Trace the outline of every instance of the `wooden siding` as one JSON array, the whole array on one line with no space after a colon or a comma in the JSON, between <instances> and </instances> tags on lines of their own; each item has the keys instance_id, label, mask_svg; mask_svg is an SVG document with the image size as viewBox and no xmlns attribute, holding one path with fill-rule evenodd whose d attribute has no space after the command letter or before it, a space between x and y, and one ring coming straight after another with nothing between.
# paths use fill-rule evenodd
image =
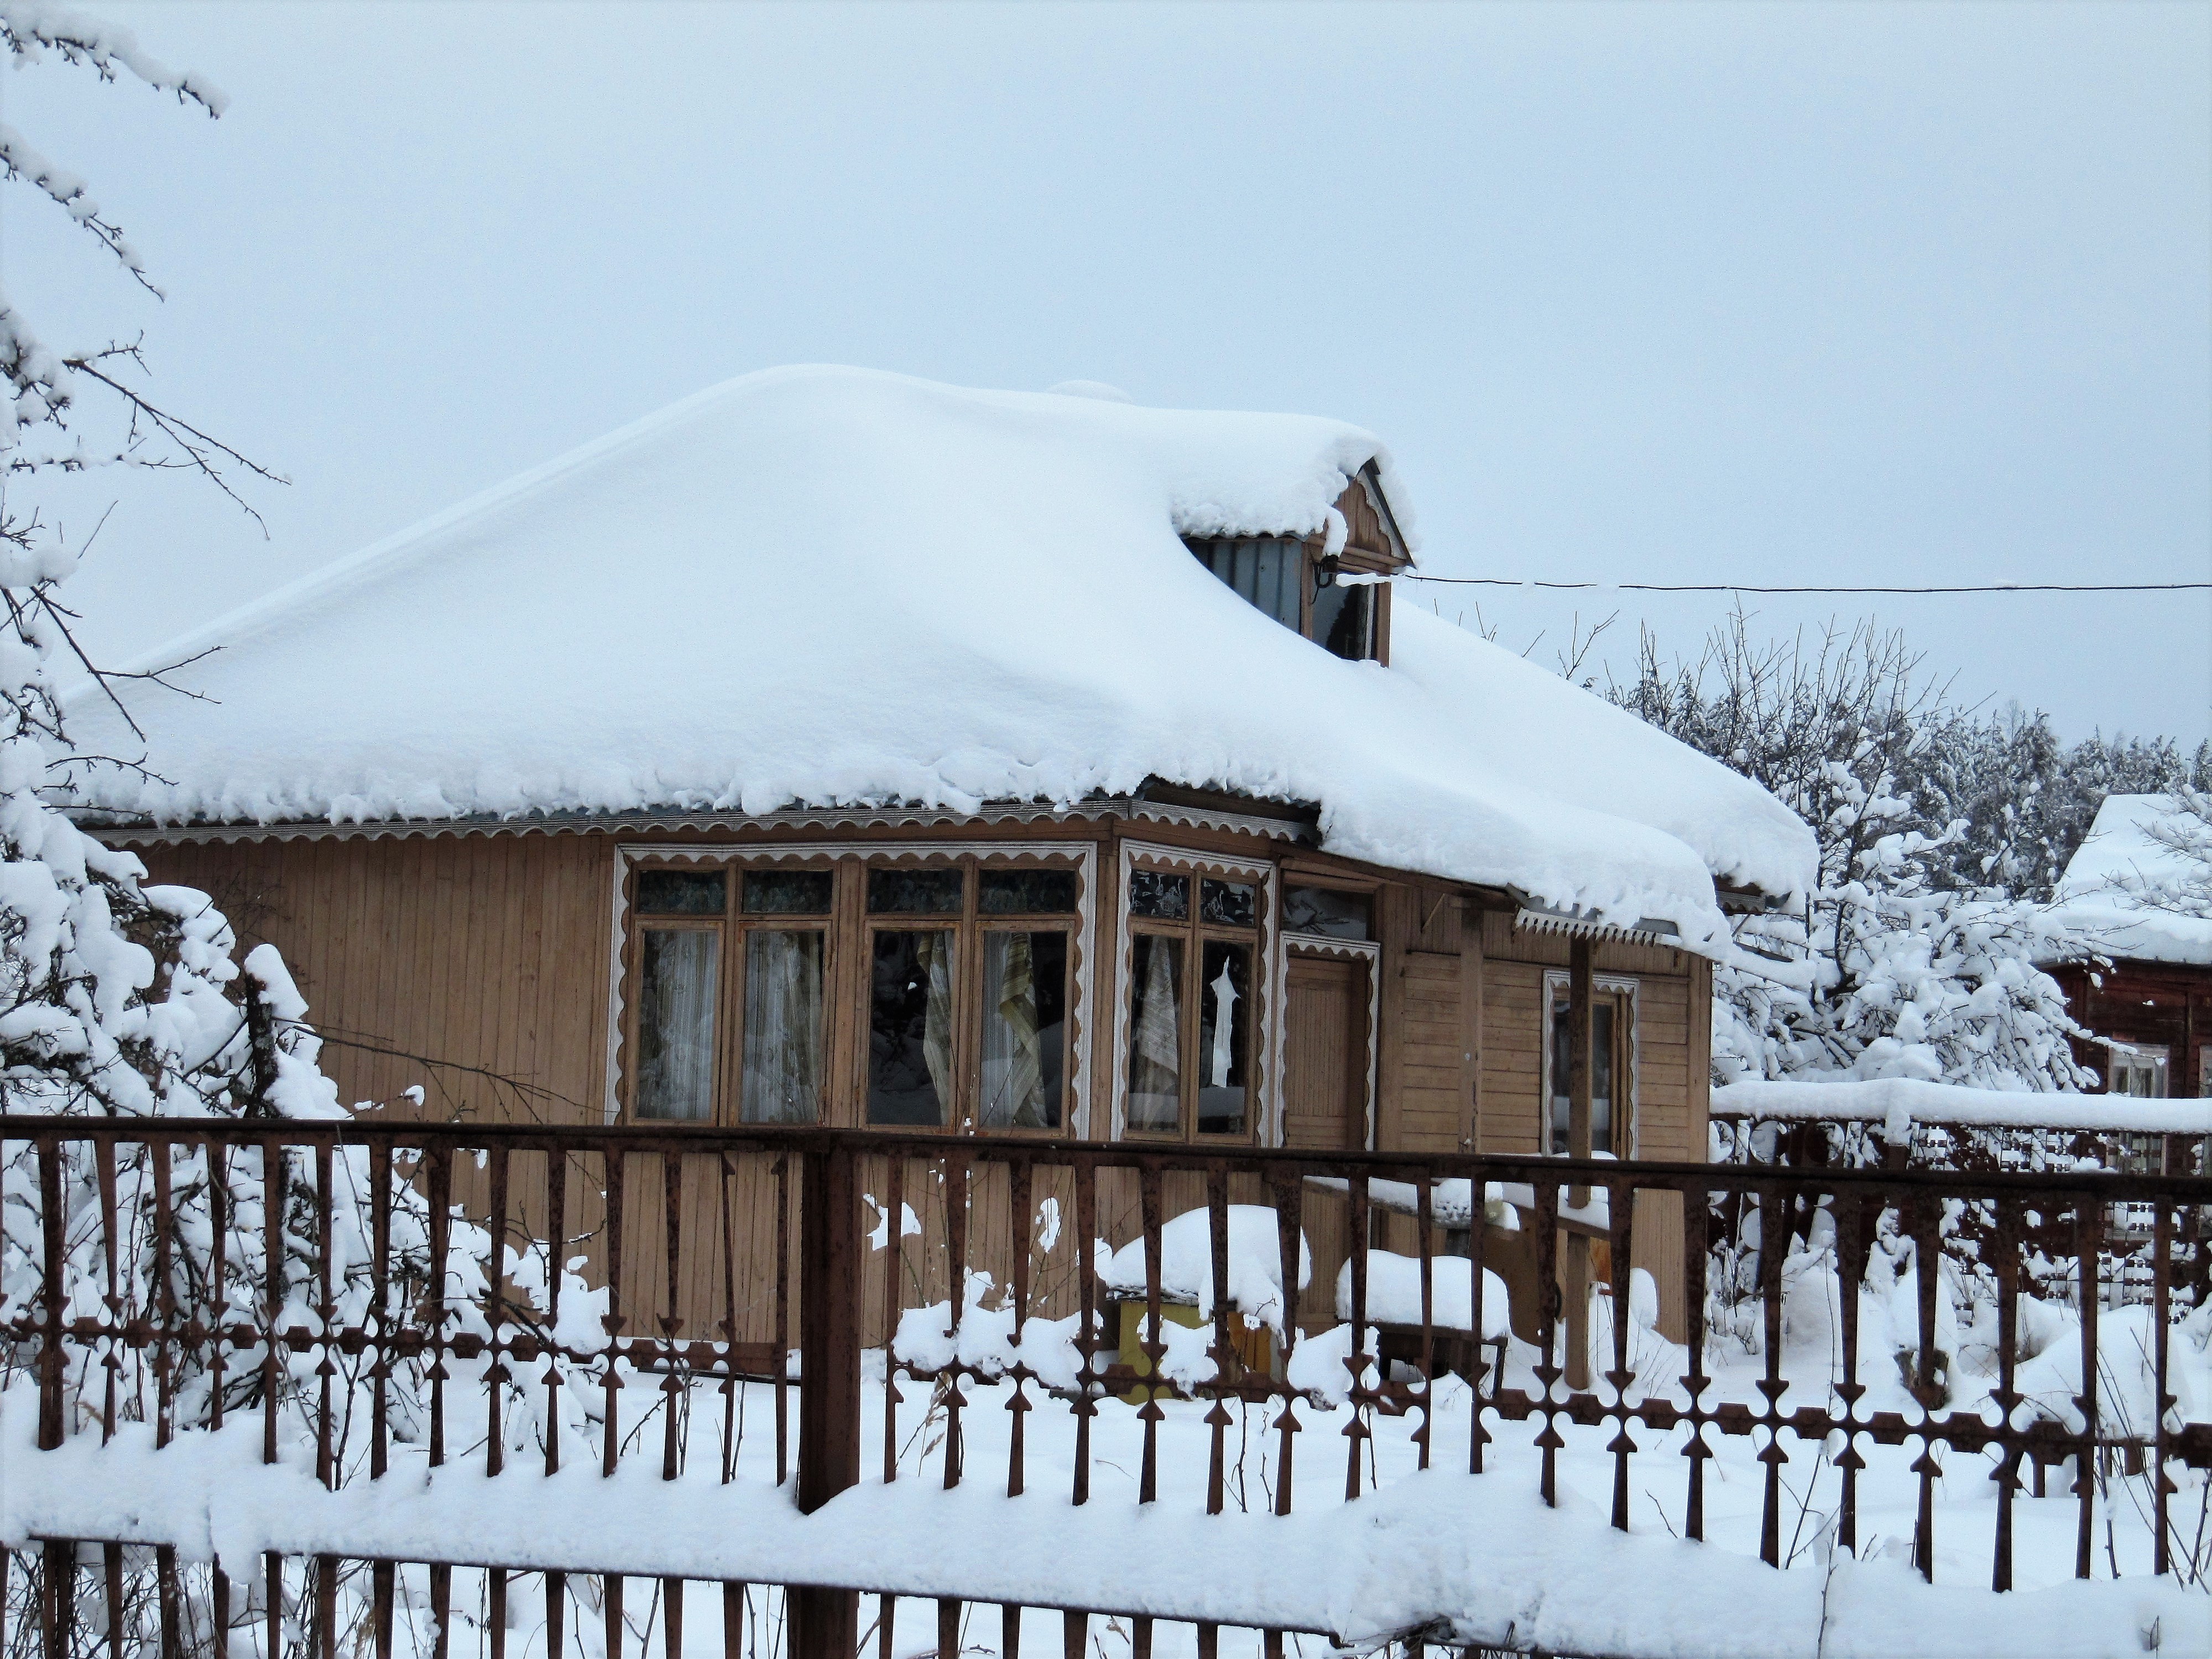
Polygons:
<instances>
[{"instance_id":1,"label":"wooden siding","mask_svg":"<svg viewBox=\"0 0 2212 1659\"><path fill-rule=\"evenodd\" d=\"M1710 1083L1710 964L1702 958L1665 947L1602 940L1594 952L1594 970L1601 976L1634 980L1636 986L1636 1151L1648 1159L1700 1161L1705 1158ZM1519 1154L1541 1152L1541 1049L1545 1028L1542 1003L1545 973L1569 967L1569 943L1563 936L1515 929L1511 913L1492 911L1482 917L1482 1037L1478 1138L1482 1152Z\"/></svg>"},{"instance_id":2,"label":"wooden siding","mask_svg":"<svg viewBox=\"0 0 2212 1659\"><path fill-rule=\"evenodd\" d=\"M407 1112L403 1090L422 1087L426 1117L598 1122L604 1103L613 842L601 835L520 835L360 839L331 837L138 848L153 880L204 890L233 918L243 941L277 944L326 1041L322 1062L348 1103L380 1102Z\"/></svg>"}]
</instances>

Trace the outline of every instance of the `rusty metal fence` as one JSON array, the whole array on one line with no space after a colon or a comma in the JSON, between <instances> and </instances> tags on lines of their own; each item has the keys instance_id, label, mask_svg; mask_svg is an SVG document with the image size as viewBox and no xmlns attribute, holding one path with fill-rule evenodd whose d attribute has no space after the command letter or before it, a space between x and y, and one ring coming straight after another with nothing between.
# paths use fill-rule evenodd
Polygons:
<instances>
[{"instance_id":1,"label":"rusty metal fence","mask_svg":"<svg viewBox=\"0 0 2212 1659\"><path fill-rule=\"evenodd\" d=\"M1717 1437L1748 1437L1765 1466L1760 1556L1782 1565L1785 1465L1826 1459L1841 1472L1836 1541L1853 1548L1863 1448L1921 1443L1914 1561L1933 1572L1938 1448L1994 1459L1998 1513L1987 1583L2011 1588L2014 1493L2063 1467L2078 1504L2075 1573L2092 1576L2100 1459L2148 1472L2159 1572L2172 1567L2172 1469L2212 1468L2212 1425L2174 1421L2168 1383L2178 1218L2212 1200L2205 1181L2167 1176L1759 1169L1511 1158L1310 1154L834 1131L5 1118L0 1322L13 1409L35 1397L40 1450L126 1440L152 1471L193 1435L258 1419L264 1462L293 1456L329 1492L373 1486L397 1468L474 1466L487 1478L594 1458L605 1476L644 1466L665 1480L734 1480L742 1455L811 1513L866 1480L915 1480L896 1452L918 1405L939 1425L941 1484L1025 1492L1042 1432L1077 1507L1091 1500L1094 1425L1115 1396L1135 1406L1139 1502L1159 1502L1163 1391L1209 1401L1206 1512L1226 1504L1232 1405L1270 1413L1273 1511L1357 1498L1375 1477L1362 1449L1377 1416L1406 1415L1424 1468L1446 1393L1465 1416L1471 1472L1522 1437L1545 1500L1554 1501L1565 1427L1610 1431L1613 1526L1629 1528L1632 1464L1670 1459L1681 1535L1705 1536L1706 1466ZM596 1616L609 1656L641 1650L624 1565L448 1546L429 1562L374 1553L267 1554L252 1578L191 1559L142 1516L133 1530L48 1536L8 1556L0 1653L392 1653L415 1579L426 1582L431 1650L446 1659L463 1624L501 1656L525 1574L538 1580L550 1652L572 1618ZM2002 1326L1990 1415L1942 1409L1936 1273L1918 1277L1917 1413L1867 1411L1857 1282L1878 1231L1936 1261L1945 1229L1971 1211ZM943 1653L959 1647L966 1587L873 1581L857 1566L805 1583L644 1577L665 1652L682 1653L686 1605L719 1604L728 1655L752 1654L766 1604L800 1659L891 1651L899 1598L935 1599ZM1280 1274L1328 1224L1350 1340L1340 1454L1310 1441L1315 1394L1293 1362L1328 1316L1287 1317L1263 1352L1233 1297L1232 1209L1269 1212ZM2100 1408L2097 1346L2104 1218L2115 1201L2146 1206L2156 1413L2124 1424ZM1585 1285L1652 1256L1651 1217L1664 1218L1685 1373L1650 1389L1630 1366L1631 1320L1612 1319L1610 1364L1589 1370ZM1841 1280L1839 1373L1784 1409L1784 1263L1818 1228ZM2072 1423L2022 1410L2015 1378L2020 1295L2064 1281L2078 1310L2081 1387ZM1201 1212L1212 1305L1180 1315L1209 1337L1210 1377L1168 1376L1169 1223ZM981 1269L1015 1340L1011 1367L899 1346L902 1325L965 1322ZM1723 1306L1764 1328L1762 1403L1711 1398L1707 1322ZM1087 1597L1079 1573L1053 1601L1068 1659L1088 1651L1094 1620L1119 1619L1139 1659L1151 1652L1156 1611ZM1508 1249L1532 1363L1507 1387L1484 1298ZM1073 1318L1080 1381L1049 1382L1018 1354L1027 1323ZM1370 1297L1374 1248L1419 1264L1419 1317L1379 1316ZM1004 1390L1006 1465L983 1468L967 1455L972 1384ZM1095 1240L1143 1245L1140 1279L1110 1287L1091 1257ZM1447 1256L1464 1258L1470 1314L1441 1321L1435 1289ZM1518 1231L1484 1224L1492 1190L1526 1194ZM864 1413L881 1412L882 1469L863 1470ZM1000 1651L1018 1654L1023 1608L1006 1607ZM1196 1649L1212 1659L1221 1627L1198 1610ZM455 1571L483 1605L456 1624ZM1262 1651L1279 1655L1297 1625L1259 1632Z\"/></svg>"}]
</instances>

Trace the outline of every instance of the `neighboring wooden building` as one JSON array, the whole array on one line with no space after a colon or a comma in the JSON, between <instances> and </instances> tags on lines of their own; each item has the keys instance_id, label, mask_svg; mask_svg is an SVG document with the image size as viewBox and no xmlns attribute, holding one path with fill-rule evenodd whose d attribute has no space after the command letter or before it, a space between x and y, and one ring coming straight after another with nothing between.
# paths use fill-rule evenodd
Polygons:
<instances>
[{"instance_id":1,"label":"neighboring wooden building","mask_svg":"<svg viewBox=\"0 0 2212 1659\"><path fill-rule=\"evenodd\" d=\"M1714 878L1743 902L1787 891L1810 863L1804 827L1748 782L1475 636L1394 605L1389 578L1412 562L1387 459L1364 434L1276 416L1197 416L819 371L735 382L216 628L206 701L143 708L161 786L94 781L109 838L140 852L154 879L206 890L246 939L279 945L326 1041L323 1063L348 1098L429 1116L825 1124L1190 1145L1534 1153L1568 1150L1567 1044L1577 940L1589 946L1593 1149L1625 1157L1704 1158L1712 941L1723 927ZM860 510L932 532L834 569ZM1301 1322L1324 1323L1341 1240L1316 1213L1317 1270ZM927 481L884 453L887 410L931 441ZM1096 487L1110 581L1061 545L1090 533L1079 488ZM1651 1228L1647 1253L1674 1319L1680 1243ZM1136 457L1165 479L1152 494L1085 484ZM731 622L721 659L696 630L717 607ZM556 592L515 590L516 570L561 569ZM705 473L714 488L672 509L673 482ZM1024 516L1046 500L1069 515L1056 531ZM972 425L1020 425L1014 453ZM1230 659L1191 665L1188 640Z\"/></svg>"},{"instance_id":2,"label":"neighboring wooden building","mask_svg":"<svg viewBox=\"0 0 2212 1659\"><path fill-rule=\"evenodd\" d=\"M2069 943L2065 951L2044 965L2066 992L2070 1012L2094 1036L2075 1042L2075 1058L2098 1077L2094 1091L2154 1098L2212 1097L2212 919L2188 915L2142 901L2144 884L2176 873L2172 855L2147 832L2160 815L2178 810L2168 797L2154 795L2108 796L2058 887L2055 914Z\"/></svg>"}]
</instances>

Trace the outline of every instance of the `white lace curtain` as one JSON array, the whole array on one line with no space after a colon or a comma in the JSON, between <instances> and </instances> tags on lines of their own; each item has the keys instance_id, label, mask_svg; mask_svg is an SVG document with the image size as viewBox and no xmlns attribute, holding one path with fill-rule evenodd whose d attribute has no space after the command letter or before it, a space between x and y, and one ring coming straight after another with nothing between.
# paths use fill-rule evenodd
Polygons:
<instances>
[{"instance_id":1,"label":"white lace curtain","mask_svg":"<svg viewBox=\"0 0 2212 1659\"><path fill-rule=\"evenodd\" d=\"M757 1123L808 1124L818 1119L823 1052L822 935L818 931L753 931L748 935L745 969L741 1094L744 1121Z\"/></svg>"}]
</instances>

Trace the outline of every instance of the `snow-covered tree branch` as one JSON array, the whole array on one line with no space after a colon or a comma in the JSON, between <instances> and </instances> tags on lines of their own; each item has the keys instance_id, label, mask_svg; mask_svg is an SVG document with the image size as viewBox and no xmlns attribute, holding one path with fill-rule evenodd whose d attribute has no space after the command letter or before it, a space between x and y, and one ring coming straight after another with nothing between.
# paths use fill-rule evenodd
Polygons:
<instances>
[{"instance_id":1,"label":"snow-covered tree branch","mask_svg":"<svg viewBox=\"0 0 2212 1659\"><path fill-rule=\"evenodd\" d=\"M2154 867L2146 868L2139 862L2106 877L2106 890L2133 907L2168 912L2193 918L2212 919L2212 790L2179 786L2159 811L2141 824L2141 834L2159 851Z\"/></svg>"},{"instance_id":2,"label":"snow-covered tree branch","mask_svg":"<svg viewBox=\"0 0 2212 1659\"><path fill-rule=\"evenodd\" d=\"M2050 941L2041 910L1995 884L1948 885L1969 820L1931 780L1933 759L1959 719L1900 635L1861 626L1760 647L1741 611L1710 639L1698 659L1665 666L1647 635L1637 681L1612 690L1615 702L1762 783L1814 826L1820 848L1820 884L1799 911L1742 918L1732 956L1716 972L1714 1070L1717 1082L1822 1074L1861 1078L1903 1077L2011 1089L2075 1088L2082 1080L2066 1040L2075 1030L2057 983L2033 965Z\"/></svg>"}]
</instances>

